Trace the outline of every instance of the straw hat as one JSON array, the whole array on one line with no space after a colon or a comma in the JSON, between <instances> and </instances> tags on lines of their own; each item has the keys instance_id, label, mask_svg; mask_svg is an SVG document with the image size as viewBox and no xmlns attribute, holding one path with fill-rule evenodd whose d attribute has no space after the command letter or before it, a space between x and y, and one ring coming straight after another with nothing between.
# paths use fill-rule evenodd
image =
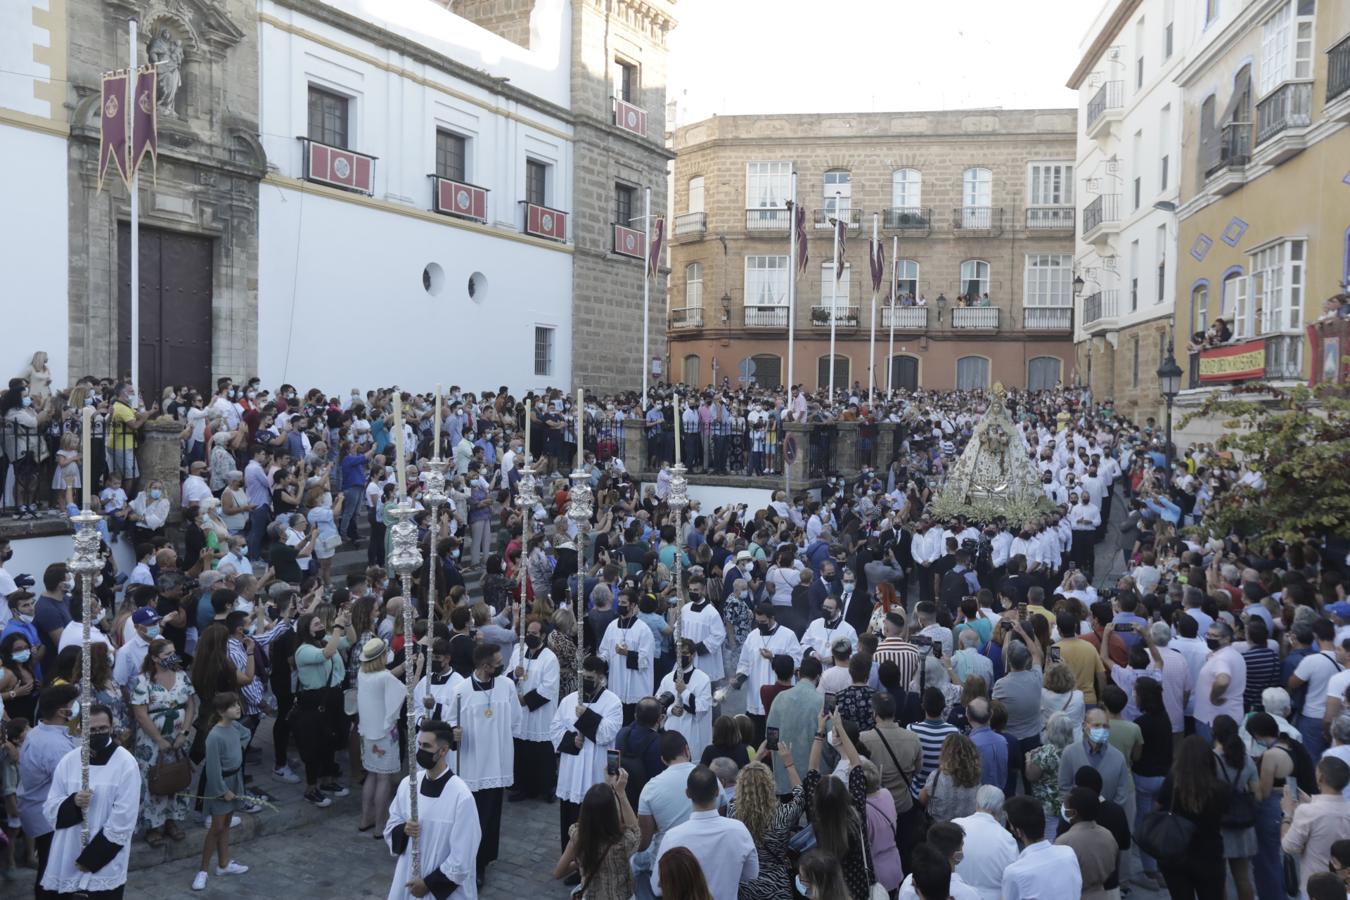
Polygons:
<instances>
[{"instance_id":1,"label":"straw hat","mask_svg":"<svg viewBox=\"0 0 1350 900\"><path fill-rule=\"evenodd\" d=\"M370 662L382 657L386 654L387 646L385 641L379 637L375 637L370 639L363 645L360 656L361 663Z\"/></svg>"}]
</instances>

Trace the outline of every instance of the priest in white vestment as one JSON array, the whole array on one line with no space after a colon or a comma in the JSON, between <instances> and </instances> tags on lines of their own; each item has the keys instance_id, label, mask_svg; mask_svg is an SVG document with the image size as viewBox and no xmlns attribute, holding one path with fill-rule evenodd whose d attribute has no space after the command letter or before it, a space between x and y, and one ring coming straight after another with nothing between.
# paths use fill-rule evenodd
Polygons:
<instances>
[{"instance_id":1,"label":"priest in white vestment","mask_svg":"<svg viewBox=\"0 0 1350 900\"><path fill-rule=\"evenodd\" d=\"M449 768L453 731L445 722L427 718L418 732L412 773L403 779L396 792L383 836L397 861L387 900L411 900L416 897L434 897L438 900L477 900L476 860L481 838L477 809L470 788ZM417 839L420 856L420 877L414 878L411 870L411 841ZM417 790L418 816L415 824L410 821L410 791Z\"/></svg>"},{"instance_id":2,"label":"priest in white vestment","mask_svg":"<svg viewBox=\"0 0 1350 900\"><path fill-rule=\"evenodd\" d=\"M97 898L121 898L126 881L132 840L139 813L142 782L138 763L129 751L113 743L111 712L106 707L94 703L89 710L90 740L89 791L81 791L81 753L78 747L66 754L56 766L43 812L54 828L46 869L40 882L43 890L59 894L85 894ZM89 838L87 846L82 843L82 823L87 817Z\"/></svg>"},{"instance_id":3,"label":"priest in white vestment","mask_svg":"<svg viewBox=\"0 0 1350 900\"><path fill-rule=\"evenodd\" d=\"M474 649L472 674L456 688L453 708L449 710L447 721L455 730L459 776L472 792L477 809L481 835L477 856L477 879L482 882L488 865L497 858L504 790L514 783L514 732L519 726L522 710L514 683L498 674L502 667L501 647L496 644L479 642Z\"/></svg>"},{"instance_id":4,"label":"priest in white vestment","mask_svg":"<svg viewBox=\"0 0 1350 900\"><path fill-rule=\"evenodd\" d=\"M623 723L622 703L617 695L606 688L607 666L598 656L591 655L582 662L581 689L568 695L559 703L550 730L551 738L560 755L556 795L560 801L560 827L561 849L566 850L570 826L577 821L580 803L591 786L606 780L607 751L614 749L614 742Z\"/></svg>"},{"instance_id":5,"label":"priest in white vestment","mask_svg":"<svg viewBox=\"0 0 1350 900\"><path fill-rule=\"evenodd\" d=\"M695 644L695 666L707 674L714 686L725 676L722 649L727 637L726 624L717 608L702 594L703 584L692 581L689 586L691 600L681 611L681 635L688 638Z\"/></svg>"},{"instance_id":6,"label":"priest in white vestment","mask_svg":"<svg viewBox=\"0 0 1350 900\"><path fill-rule=\"evenodd\" d=\"M543 644L543 620L532 616L527 619L524 643L515 645L508 669L509 676L514 680L523 710L515 733L515 784L508 800L515 802L527 799L538 799L551 802L556 782L556 753L551 738L551 726L557 707L560 683L560 663L555 653Z\"/></svg>"},{"instance_id":7,"label":"priest in white vestment","mask_svg":"<svg viewBox=\"0 0 1350 900\"><path fill-rule=\"evenodd\" d=\"M654 685L655 640L648 625L639 619L637 606L631 594L626 591L619 593L617 604L618 617L607 625L597 653L608 664L608 686L623 702L624 722L631 724L638 700L652 696Z\"/></svg>"},{"instance_id":8,"label":"priest in white vestment","mask_svg":"<svg viewBox=\"0 0 1350 900\"><path fill-rule=\"evenodd\" d=\"M759 735L763 734L766 712L759 688L777 682L772 667L772 660L775 655L786 655L792 658L795 669L800 663L804 650L792 630L776 623L774 604L765 602L759 605L755 610L756 627L747 636L741 650L735 685L737 689L749 686L746 695L746 712L755 723Z\"/></svg>"},{"instance_id":9,"label":"priest in white vestment","mask_svg":"<svg viewBox=\"0 0 1350 900\"><path fill-rule=\"evenodd\" d=\"M666 674L657 689L656 696L666 707L665 730L677 732L684 736L688 745L691 759L701 759L703 751L712 741L713 703L712 683L707 674L695 665L693 651L695 642L683 637L684 650L677 662L677 670L683 674L684 690L677 690L676 671Z\"/></svg>"}]
</instances>

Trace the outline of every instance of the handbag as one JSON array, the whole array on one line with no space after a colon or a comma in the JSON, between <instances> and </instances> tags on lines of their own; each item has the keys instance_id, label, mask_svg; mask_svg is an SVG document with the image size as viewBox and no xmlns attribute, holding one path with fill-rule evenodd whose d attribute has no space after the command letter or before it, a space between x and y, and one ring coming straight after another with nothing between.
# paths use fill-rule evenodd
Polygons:
<instances>
[{"instance_id":1,"label":"handbag","mask_svg":"<svg viewBox=\"0 0 1350 900\"><path fill-rule=\"evenodd\" d=\"M1239 790L1237 782L1240 773L1234 772L1232 778L1229 782L1232 791L1230 795L1227 808L1220 821L1221 828L1231 829L1245 829L1255 825L1257 818L1257 810L1254 796L1248 791ZM1225 771L1228 766L1224 765Z\"/></svg>"},{"instance_id":2,"label":"handbag","mask_svg":"<svg viewBox=\"0 0 1350 900\"><path fill-rule=\"evenodd\" d=\"M147 769L147 789L152 796L175 796L188 788L192 779L192 766L190 760L179 751L164 751L160 757L160 761ZM167 758L172 753L172 760Z\"/></svg>"},{"instance_id":3,"label":"handbag","mask_svg":"<svg viewBox=\"0 0 1350 900\"><path fill-rule=\"evenodd\" d=\"M1283 852L1281 869L1284 891L1287 896L1296 897L1300 895L1300 873L1298 859L1287 852Z\"/></svg>"},{"instance_id":4,"label":"handbag","mask_svg":"<svg viewBox=\"0 0 1350 900\"><path fill-rule=\"evenodd\" d=\"M348 716L355 716L358 711L358 693L357 688L354 687L345 689L343 700L344 713Z\"/></svg>"},{"instance_id":5,"label":"handbag","mask_svg":"<svg viewBox=\"0 0 1350 900\"><path fill-rule=\"evenodd\" d=\"M1149 812L1140 823L1135 832L1135 840L1139 848L1162 863L1169 864L1179 862L1186 856L1196 829L1196 823L1175 813L1175 786L1171 795L1168 809Z\"/></svg>"}]
</instances>

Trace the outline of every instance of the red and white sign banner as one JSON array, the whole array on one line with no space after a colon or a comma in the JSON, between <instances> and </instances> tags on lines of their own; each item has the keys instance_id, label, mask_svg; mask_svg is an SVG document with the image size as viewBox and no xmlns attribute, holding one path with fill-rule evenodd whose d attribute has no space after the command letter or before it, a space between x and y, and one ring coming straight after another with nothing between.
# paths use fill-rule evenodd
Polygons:
<instances>
[{"instance_id":1,"label":"red and white sign banner","mask_svg":"<svg viewBox=\"0 0 1350 900\"><path fill-rule=\"evenodd\" d=\"M562 241L566 241L567 229L567 214L541 205L526 203L526 213L525 232L530 235Z\"/></svg>"},{"instance_id":2,"label":"red and white sign banner","mask_svg":"<svg viewBox=\"0 0 1350 900\"><path fill-rule=\"evenodd\" d=\"M644 232L616 224L614 228L614 252L623 255L642 260L645 256L645 247Z\"/></svg>"},{"instance_id":3,"label":"red and white sign banner","mask_svg":"<svg viewBox=\"0 0 1350 900\"><path fill-rule=\"evenodd\" d=\"M336 148L313 141L305 141L305 164L306 178L312 181L355 190L369 194L373 193L373 173L375 158L347 150Z\"/></svg>"},{"instance_id":4,"label":"red and white sign banner","mask_svg":"<svg viewBox=\"0 0 1350 900\"><path fill-rule=\"evenodd\" d=\"M641 137L645 137L647 129L647 114L645 110L621 99L615 98L614 116L616 126L622 129Z\"/></svg>"},{"instance_id":5,"label":"red and white sign banner","mask_svg":"<svg viewBox=\"0 0 1350 900\"><path fill-rule=\"evenodd\" d=\"M435 208L437 212L485 221L487 217L487 190L473 185L437 177L435 181Z\"/></svg>"}]
</instances>

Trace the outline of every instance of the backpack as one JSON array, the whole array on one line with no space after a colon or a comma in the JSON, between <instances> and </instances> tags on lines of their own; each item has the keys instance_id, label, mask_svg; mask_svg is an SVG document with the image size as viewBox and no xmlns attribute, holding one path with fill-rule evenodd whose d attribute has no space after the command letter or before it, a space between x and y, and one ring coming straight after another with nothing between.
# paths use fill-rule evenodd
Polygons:
<instances>
[{"instance_id":1,"label":"backpack","mask_svg":"<svg viewBox=\"0 0 1350 900\"><path fill-rule=\"evenodd\" d=\"M940 584L940 599L949 612L958 609L963 598L969 594L969 586L966 581L964 569L958 570L954 568L943 575Z\"/></svg>"},{"instance_id":2,"label":"backpack","mask_svg":"<svg viewBox=\"0 0 1350 900\"><path fill-rule=\"evenodd\" d=\"M615 746L620 752L620 766L629 773L626 791L630 802L635 810L643 787L656 773L647 773L644 756L660 735L655 731L647 731L647 740L638 747L633 746L633 737L636 732L636 728L630 727L622 735L624 740Z\"/></svg>"},{"instance_id":3,"label":"backpack","mask_svg":"<svg viewBox=\"0 0 1350 900\"><path fill-rule=\"evenodd\" d=\"M1321 793L1316 782L1315 765L1310 754L1301 742L1295 741L1282 737L1278 741L1278 746L1285 750L1291 757L1294 767L1293 776L1300 790L1311 797Z\"/></svg>"}]
</instances>

